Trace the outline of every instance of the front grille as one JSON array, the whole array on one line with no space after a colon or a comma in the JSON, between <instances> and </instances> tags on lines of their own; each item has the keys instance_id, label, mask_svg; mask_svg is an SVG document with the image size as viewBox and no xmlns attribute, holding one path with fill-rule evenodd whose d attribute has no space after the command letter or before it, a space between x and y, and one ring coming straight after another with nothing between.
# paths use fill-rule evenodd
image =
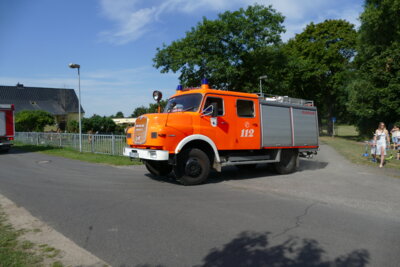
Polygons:
<instances>
[{"instance_id":1,"label":"front grille","mask_svg":"<svg viewBox=\"0 0 400 267\"><path fill-rule=\"evenodd\" d=\"M135 144L143 144L146 142L147 130L147 124L148 120L146 116L141 116L136 120L135 124L134 139Z\"/></svg>"}]
</instances>

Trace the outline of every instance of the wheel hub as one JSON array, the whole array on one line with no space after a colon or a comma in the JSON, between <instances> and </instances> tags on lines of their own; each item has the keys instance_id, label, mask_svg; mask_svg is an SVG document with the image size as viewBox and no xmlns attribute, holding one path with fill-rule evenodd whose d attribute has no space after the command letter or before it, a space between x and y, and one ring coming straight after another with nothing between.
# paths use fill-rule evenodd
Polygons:
<instances>
[{"instance_id":1,"label":"wheel hub","mask_svg":"<svg viewBox=\"0 0 400 267\"><path fill-rule=\"evenodd\" d=\"M198 161L195 159L189 159L186 164L185 169L185 173L188 175L192 177L196 177L200 175L202 171L202 168Z\"/></svg>"}]
</instances>

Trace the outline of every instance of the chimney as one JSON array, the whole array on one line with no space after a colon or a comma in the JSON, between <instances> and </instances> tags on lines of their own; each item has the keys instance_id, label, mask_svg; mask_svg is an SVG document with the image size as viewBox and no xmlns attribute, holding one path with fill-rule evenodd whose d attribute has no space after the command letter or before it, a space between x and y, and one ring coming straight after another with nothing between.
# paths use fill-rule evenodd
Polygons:
<instances>
[{"instance_id":1,"label":"chimney","mask_svg":"<svg viewBox=\"0 0 400 267\"><path fill-rule=\"evenodd\" d=\"M16 85L16 87L20 88L24 87L24 85L19 83L19 81Z\"/></svg>"}]
</instances>

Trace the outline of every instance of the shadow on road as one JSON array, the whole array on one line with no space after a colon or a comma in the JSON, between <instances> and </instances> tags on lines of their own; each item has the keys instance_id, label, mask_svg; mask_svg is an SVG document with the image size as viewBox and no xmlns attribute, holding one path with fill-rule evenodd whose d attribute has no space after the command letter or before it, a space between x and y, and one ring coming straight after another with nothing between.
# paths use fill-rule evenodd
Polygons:
<instances>
[{"instance_id":1,"label":"shadow on road","mask_svg":"<svg viewBox=\"0 0 400 267\"><path fill-rule=\"evenodd\" d=\"M329 163L328 162L324 162L311 159L300 159L300 165L298 169L298 171L315 170L323 169L327 167Z\"/></svg>"},{"instance_id":2,"label":"shadow on road","mask_svg":"<svg viewBox=\"0 0 400 267\"><path fill-rule=\"evenodd\" d=\"M358 249L337 257L333 259L329 259L327 253L315 239L302 239L295 237L290 238L280 244L274 245L270 244L270 233L246 232L242 232L235 238L221 248L213 248L203 259L201 265L194 265L197 267L251 267L255 266L260 267L264 266L267 267L271 266L276 267L328 267L332 266L339 267L362 267L367 266L370 260L370 253L364 249ZM164 266L162 265L153 265L146 264L135 266L139 267L143 267Z\"/></svg>"},{"instance_id":3,"label":"shadow on road","mask_svg":"<svg viewBox=\"0 0 400 267\"><path fill-rule=\"evenodd\" d=\"M369 251L362 249L353 251L331 260L328 257L325 250L319 245L318 241L311 239L301 239L294 237L288 239L281 244L277 245L270 245L269 238L270 233L243 232L234 239L219 249L217 248L212 249L203 259L203 263L197 267L212 267L245 266L251 266L300 267L304 266L321 267L335 266L338 267L361 267L366 266L369 262L370 258Z\"/></svg>"},{"instance_id":4,"label":"shadow on road","mask_svg":"<svg viewBox=\"0 0 400 267\"><path fill-rule=\"evenodd\" d=\"M213 171L210 174L206 184L215 183L219 183L224 181L235 180L239 180L254 179L262 177L276 176L278 175L271 164L258 164L255 168L251 169L239 169L234 166L223 167L222 172L220 173ZM300 159L300 166L297 171L302 171L317 170L325 168L329 163L327 162L322 162L314 160ZM154 181L176 184L181 184L177 182L173 174L166 176L162 177L158 177L149 173L145 175Z\"/></svg>"}]
</instances>

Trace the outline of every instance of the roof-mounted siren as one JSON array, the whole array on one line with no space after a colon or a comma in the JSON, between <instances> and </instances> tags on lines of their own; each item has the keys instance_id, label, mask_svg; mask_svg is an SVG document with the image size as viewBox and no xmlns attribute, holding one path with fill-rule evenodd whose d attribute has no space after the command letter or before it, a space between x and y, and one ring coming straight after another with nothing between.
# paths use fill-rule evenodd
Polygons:
<instances>
[{"instance_id":1,"label":"roof-mounted siren","mask_svg":"<svg viewBox=\"0 0 400 267\"><path fill-rule=\"evenodd\" d=\"M201 81L201 89L209 89L208 80L205 78L204 77Z\"/></svg>"},{"instance_id":2,"label":"roof-mounted siren","mask_svg":"<svg viewBox=\"0 0 400 267\"><path fill-rule=\"evenodd\" d=\"M182 91L183 90L183 86L182 85L178 85L176 89L176 91Z\"/></svg>"}]
</instances>

